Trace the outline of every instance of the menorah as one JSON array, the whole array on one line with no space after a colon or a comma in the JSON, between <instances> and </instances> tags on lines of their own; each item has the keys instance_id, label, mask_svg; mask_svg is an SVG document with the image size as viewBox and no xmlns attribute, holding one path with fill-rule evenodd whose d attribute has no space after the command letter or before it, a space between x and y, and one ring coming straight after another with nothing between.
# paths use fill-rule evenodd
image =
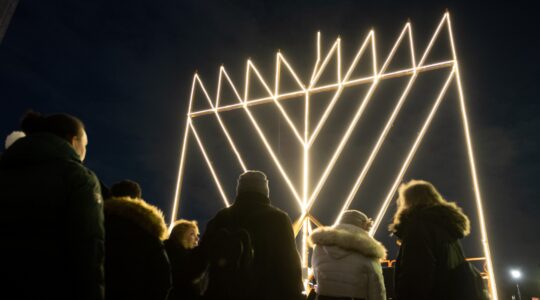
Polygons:
<instances>
[{"instance_id":1,"label":"menorah","mask_svg":"<svg viewBox=\"0 0 540 300\"><path fill-rule=\"evenodd\" d=\"M416 60L411 23L407 22L401 31L390 52L379 69L377 61L375 35L373 29L369 32L348 68L343 73L341 61L341 38L337 39L323 58L321 51L321 34L317 33L317 58L308 83L303 82L281 52L276 53L275 72L275 82L272 89L251 60L247 60L244 92L242 96L223 66L220 67L215 99L210 96L198 74L195 74L193 78L180 159L178 178L171 220L171 225L176 220L180 201L189 136L192 134L202 154L224 204L229 207L230 203L193 120L211 115L215 117L241 169L245 171L249 169L235 143L224 121L221 114L234 110L243 110L286 185L301 212L294 224L295 235L302 234L302 265L308 267L308 255L307 238L313 227L323 225L310 213L343 151L379 84L383 80L400 77L409 77L408 81L369 154L342 206L335 222L340 220L344 211L349 208L355 197L396 120L419 74L431 71L445 69L450 70L442 86L395 177L377 214L370 235L375 235L396 191L412 161L451 83L456 84L470 170L481 234L484 257L488 275L490 291L493 300L498 298L483 209L483 203L479 187L465 101L452 31L450 16L447 11L439 23L419 61ZM314 188L309 190L310 151L320 132L325 125L337 102L345 89L359 85L369 85L369 89L355 110L354 116L348 125L335 149L320 178L314 182ZM260 105L273 105L277 108L302 149L302 186L294 185L290 177L250 109ZM311 131L309 125L310 99L313 94L331 91L335 93L323 114ZM447 29L452 56L447 60L426 64L426 60L444 27ZM303 96L304 106L303 131L298 128L282 105L283 102ZM409 43L411 67L396 71L387 72L387 68L394 57L397 49L403 43ZM353 73L359 62L370 47L371 49L372 74L364 77L354 77ZM332 58L336 58L336 81L329 84L320 84L319 80ZM281 88L280 75L283 70L291 75L297 90L283 92ZM195 91L202 91L210 108L196 111L192 110ZM261 83L268 96L256 98L250 97L250 84L253 78ZM234 104L222 105L221 90L225 83L232 89L236 98Z\"/></svg>"}]
</instances>

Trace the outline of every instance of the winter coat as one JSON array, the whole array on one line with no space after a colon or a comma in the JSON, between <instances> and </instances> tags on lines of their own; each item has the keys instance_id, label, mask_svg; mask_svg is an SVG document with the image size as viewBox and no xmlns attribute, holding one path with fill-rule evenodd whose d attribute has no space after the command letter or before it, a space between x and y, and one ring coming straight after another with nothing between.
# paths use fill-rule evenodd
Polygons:
<instances>
[{"instance_id":1,"label":"winter coat","mask_svg":"<svg viewBox=\"0 0 540 300\"><path fill-rule=\"evenodd\" d=\"M386 299L386 295L380 260L386 258L386 250L383 245L368 235L366 231L358 227L347 224L340 224L334 227L324 227L316 229L310 237L310 241L314 246L312 257L312 265L317 284L316 290L317 294L326 296L359 298L369 300L377 300Z\"/></svg>"},{"instance_id":2,"label":"winter coat","mask_svg":"<svg viewBox=\"0 0 540 300\"><path fill-rule=\"evenodd\" d=\"M193 249L185 249L182 244L176 240L172 239L169 239L164 242L171 266L172 278L172 287L168 300L188 300L197 299L200 297L202 290L202 277L207 265L201 247L197 247Z\"/></svg>"},{"instance_id":3,"label":"winter coat","mask_svg":"<svg viewBox=\"0 0 540 300\"><path fill-rule=\"evenodd\" d=\"M445 299L447 293L443 292L448 289L450 283L445 278L445 271L449 268L453 268L463 261L460 250L459 240L469 233L469 220L453 202L429 207L424 207L404 210L397 221L392 224L390 228L394 235L398 237L401 243L395 266L395 293L398 300L422 300Z\"/></svg>"},{"instance_id":4,"label":"winter coat","mask_svg":"<svg viewBox=\"0 0 540 300\"><path fill-rule=\"evenodd\" d=\"M161 211L141 199L135 199L127 197L112 198L105 201L106 254L105 266L106 294L106 300L127 299L133 300L142 299L148 299L155 300L166 299L171 283L169 262L162 241L167 236L167 231Z\"/></svg>"},{"instance_id":5,"label":"winter coat","mask_svg":"<svg viewBox=\"0 0 540 300\"><path fill-rule=\"evenodd\" d=\"M16 299L104 299L104 278L103 269L104 247L103 206L99 182L95 175L82 164L79 156L67 141L50 133L36 133L16 141L4 154L0 160L0 200L2 204L0 215L0 222L2 245L0 249L3 260L1 271L2 293Z\"/></svg>"},{"instance_id":6,"label":"winter coat","mask_svg":"<svg viewBox=\"0 0 540 300\"><path fill-rule=\"evenodd\" d=\"M244 192L237 196L235 202L231 207L223 209L207 224L206 230L201 240L201 246L207 243L219 229L227 227L230 212L236 217L235 221L248 231L251 237L254 253L254 290L256 295L255 299L259 300L270 299L291 300L306 299L302 294L303 289L301 273L300 257L296 247L291 221L286 213L271 205L269 199L261 194L250 192ZM208 289L204 296L208 299L220 299L220 283L212 282L212 266L210 266L209 281Z\"/></svg>"}]
</instances>

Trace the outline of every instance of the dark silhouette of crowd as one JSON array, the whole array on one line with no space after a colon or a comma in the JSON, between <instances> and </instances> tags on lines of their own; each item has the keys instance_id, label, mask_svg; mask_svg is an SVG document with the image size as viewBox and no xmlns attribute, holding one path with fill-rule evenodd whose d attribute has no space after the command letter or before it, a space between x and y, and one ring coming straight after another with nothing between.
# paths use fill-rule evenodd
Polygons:
<instances>
[{"instance_id":1,"label":"dark silhouette of crowd","mask_svg":"<svg viewBox=\"0 0 540 300\"><path fill-rule=\"evenodd\" d=\"M3 204L0 216L2 235L2 293L14 299L85 299L92 300L127 299L178 300L182 299L287 300L313 299L326 300L361 299L366 300L489 299L474 267L467 263L459 241L470 233L469 219L455 203L445 200L430 182L413 180L401 185L397 202L397 211L389 228L400 246L395 263L395 272L391 297L385 285L381 263L387 256L385 247L368 233L374 222L363 212L356 210L345 211L334 226L321 226L310 234L312 275L310 279L302 269L291 220L285 212L272 205L267 177L262 171L246 171L238 177L234 204L217 212L207 224L200 241L198 223L192 220L177 220L167 228L161 210L145 201L139 184L131 180L122 180L108 187L84 164L88 139L83 121L68 114L43 115L29 111L22 119L20 130L8 136L0 161L0 200Z\"/></svg>"}]
</instances>

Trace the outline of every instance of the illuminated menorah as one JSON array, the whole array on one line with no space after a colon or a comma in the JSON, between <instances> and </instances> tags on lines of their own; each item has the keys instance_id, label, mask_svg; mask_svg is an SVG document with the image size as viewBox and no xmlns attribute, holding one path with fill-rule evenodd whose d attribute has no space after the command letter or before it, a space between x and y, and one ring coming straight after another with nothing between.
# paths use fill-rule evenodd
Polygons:
<instances>
[{"instance_id":1,"label":"illuminated menorah","mask_svg":"<svg viewBox=\"0 0 540 300\"><path fill-rule=\"evenodd\" d=\"M215 100L211 98L198 75L195 74L193 79L181 154L178 178L171 220L171 225L177 219L189 133L193 134L225 205L230 204L192 119L214 114L239 164L244 171L248 169L219 113L234 110L243 109L302 212L294 224L295 236L302 232L302 264L306 269L308 265L308 256L307 237L311 233L313 225L322 226L310 213L320 193L366 107L370 101L381 80L400 77L410 76L409 80L372 149L366 162L357 177L335 221L338 222L351 203L360 188L419 74L425 72L441 69L449 69L449 73L409 151L375 219L370 235L374 235L396 191L436 113L451 83L456 82L471 174L481 232L482 243L489 280L490 292L494 300L498 299L493 267L483 211L483 205L478 183L465 103L449 13L445 13L419 61L416 60L411 25L406 23L382 67L378 70L374 30L370 31L355 56L352 63L343 75L341 67L341 42L339 37L323 59L321 55L320 33L317 34L317 58L309 83L302 82L283 54L277 52L275 68L275 84L273 90L269 86L251 60L247 61L244 92L242 97L223 66L219 70L218 85ZM360 103L351 122L343 134L329 162L315 185L313 191L309 192L310 150L345 88L369 83L369 89ZM303 149L302 187L293 184L249 108L263 104L275 105L282 115ZM309 131L310 96L324 91L335 91L335 94L312 132ZM451 59L427 65L425 61L444 27L448 30L452 54ZM304 132L298 130L281 103L296 97L304 97ZM410 68L392 72L386 71L398 48L406 39L409 43L411 64ZM351 78L355 68L370 46L372 53L372 75L358 78ZM319 80L332 57L337 58L337 79L335 83L320 85ZM283 67L293 77L298 89L292 92L282 93L280 89L280 74ZM250 80L254 74L269 96L253 99L249 96ZM229 105L220 105L221 92L223 83L230 85L235 94L237 103ZM209 109L192 111L193 98L196 90L201 90L209 104Z\"/></svg>"}]
</instances>

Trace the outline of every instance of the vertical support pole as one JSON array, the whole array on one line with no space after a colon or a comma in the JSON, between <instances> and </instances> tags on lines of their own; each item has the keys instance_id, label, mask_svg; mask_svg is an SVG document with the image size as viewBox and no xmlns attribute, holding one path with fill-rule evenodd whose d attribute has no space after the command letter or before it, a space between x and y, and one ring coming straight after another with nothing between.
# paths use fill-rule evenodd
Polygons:
<instances>
[{"instance_id":1,"label":"vertical support pole","mask_svg":"<svg viewBox=\"0 0 540 300\"><path fill-rule=\"evenodd\" d=\"M494 270L491 255L483 210L483 205L478 180L474 157L474 153L471 139L464 96L461 81L458 61L453 38L452 29L449 13L447 12L448 33L449 33L453 58L455 62L456 78L463 125L464 132L466 139L470 170L473 181L475 195L478 215L481 227L481 231L482 243L486 259L489 278L490 293L493 300L498 300L498 296Z\"/></svg>"}]
</instances>

